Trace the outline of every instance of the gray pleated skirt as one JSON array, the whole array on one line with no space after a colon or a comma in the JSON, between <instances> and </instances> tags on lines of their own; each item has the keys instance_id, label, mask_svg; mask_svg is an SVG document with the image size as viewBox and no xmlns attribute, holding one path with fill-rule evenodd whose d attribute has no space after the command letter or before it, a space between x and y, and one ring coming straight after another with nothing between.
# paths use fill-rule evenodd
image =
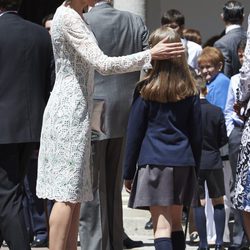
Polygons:
<instances>
[{"instance_id":1,"label":"gray pleated skirt","mask_svg":"<svg viewBox=\"0 0 250 250\"><path fill-rule=\"evenodd\" d=\"M144 166L140 166L136 172L129 200L128 206L132 208L143 209L148 210L150 206L161 206L180 205L189 206L194 201L193 196L194 192L197 187L197 180L195 172L195 168L190 166L181 167L157 166L148 165Z\"/></svg>"}]
</instances>

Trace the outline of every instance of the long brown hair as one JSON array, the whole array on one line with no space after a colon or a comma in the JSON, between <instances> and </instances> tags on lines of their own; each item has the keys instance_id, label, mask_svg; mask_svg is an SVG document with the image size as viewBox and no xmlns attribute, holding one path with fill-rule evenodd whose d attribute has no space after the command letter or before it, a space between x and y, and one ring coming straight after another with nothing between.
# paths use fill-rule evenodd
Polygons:
<instances>
[{"instance_id":1,"label":"long brown hair","mask_svg":"<svg viewBox=\"0 0 250 250\"><path fill-rule=\"evenodd\" d=\"M189 96L192 96L198 93L194 80L191 75L185 54L180 57L172 58L166 60L160 61L152 61L152 69L147 73L146 77L143 81L148 83L142 87L141 91L141 95L144 99L153 101L162 102L175 102L184 99ZM150 46L153 46L163 39L167 37L167 42L181 42L180 35L172 29L168 27L163 26L159 28L152 33L149 39Z\"/></svg>"}]
</instances>

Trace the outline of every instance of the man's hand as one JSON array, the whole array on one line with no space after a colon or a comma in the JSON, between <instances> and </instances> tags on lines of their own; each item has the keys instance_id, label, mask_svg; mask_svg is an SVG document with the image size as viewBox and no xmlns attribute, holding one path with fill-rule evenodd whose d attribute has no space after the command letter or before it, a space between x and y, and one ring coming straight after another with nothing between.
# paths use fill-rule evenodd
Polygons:
<instances>
[{"instance_id":1,"label":"man's hand","mask_svg":"<svg viewBox=\"0 0 250 250\"><path fill-rule=\"evenodd\" d=\"M233 108L236 113L241 120L245 121L246 119L245 115L247 114L245 114L247 103L247 102L236 101L238 102L234 103Z\"/></svg>"}]
</instances>

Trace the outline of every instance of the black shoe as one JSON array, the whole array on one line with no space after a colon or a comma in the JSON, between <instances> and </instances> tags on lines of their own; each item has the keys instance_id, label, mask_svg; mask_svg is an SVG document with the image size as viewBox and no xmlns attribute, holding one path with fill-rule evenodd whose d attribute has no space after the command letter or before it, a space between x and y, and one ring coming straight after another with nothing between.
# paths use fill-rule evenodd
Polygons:
<instances>
[{"instance_id":1,"label":"black shoe","mask_svg":"<svg viewBox=\"0 0 250 250\"><path fill-rule=\"evenodd\" d=\"M216 244L215 246L215 250L224 250L224 246L220 245L221 244Z\"/></svg>"},{"instance_id":2,"label":"black shoe","mask_svg":"<svg viewBox=\"0 0 250 250\"><path fill-rule=\"evenodd\" d=\"M38 238L35 238L33 242L31 243L31 247L37 248L35 247L39 248L44 247L48 247L48 240L46 239L42 240Z\"/></svg>"},{"instance_id":3,"label":"black shoe","mask_svg":"<svg viewBox=\"0 0 250 250\"><path fill-rule=\"evenodd\" d=\"M123 240L123 245L125 249L130 249L138 247L142 247L143 246L143 242L141 241L135 241L131 239L129 237Z\"/></svg>"},{"instance_id":4,"label":"black shoe","mask_svg":"<svg viewBox=\"0 0 250 250\"><path fill-rule=\"evenodd\" d=\"M152 218L150 218L150 220L146 223L144 228L147 230L149 230L153 229L153 225Z\"/></svg>"},{"instance_id":5,"label":"black shoe","mask_svg":"<svg viewBox=\"0 0 250 250\"><path fill-rule=\"evenodd\" d=\"M192 243L198 243L200 241L198 233L195 231L191 233L189 237L190 239L190 243L194 244Z\"/></svg>"}]
</instances>

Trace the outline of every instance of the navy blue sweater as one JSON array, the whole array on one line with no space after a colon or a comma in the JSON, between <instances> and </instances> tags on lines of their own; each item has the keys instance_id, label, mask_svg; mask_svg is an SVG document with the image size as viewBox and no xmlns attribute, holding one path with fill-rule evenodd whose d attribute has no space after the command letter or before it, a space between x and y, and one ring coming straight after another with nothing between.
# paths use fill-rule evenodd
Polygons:
<instances>
[{"instance_id":1,"label":"navy blue sweater","mask_svg":"<svg viewBox=\"0 0 250 250\"><path fill-rule=\"evenodd\" d=\"M134 101L131 110L128 124L124 168L124 179L130 180L133 179L136 170L137 162L139 166L150 164L148 165L173 166L194 166L198 169L201 155L202 143L201 116L201 112L199 96L192 96L177 102L158 103L160 102L147 101L138 96Z\"/></svg>"}]
</instances>

